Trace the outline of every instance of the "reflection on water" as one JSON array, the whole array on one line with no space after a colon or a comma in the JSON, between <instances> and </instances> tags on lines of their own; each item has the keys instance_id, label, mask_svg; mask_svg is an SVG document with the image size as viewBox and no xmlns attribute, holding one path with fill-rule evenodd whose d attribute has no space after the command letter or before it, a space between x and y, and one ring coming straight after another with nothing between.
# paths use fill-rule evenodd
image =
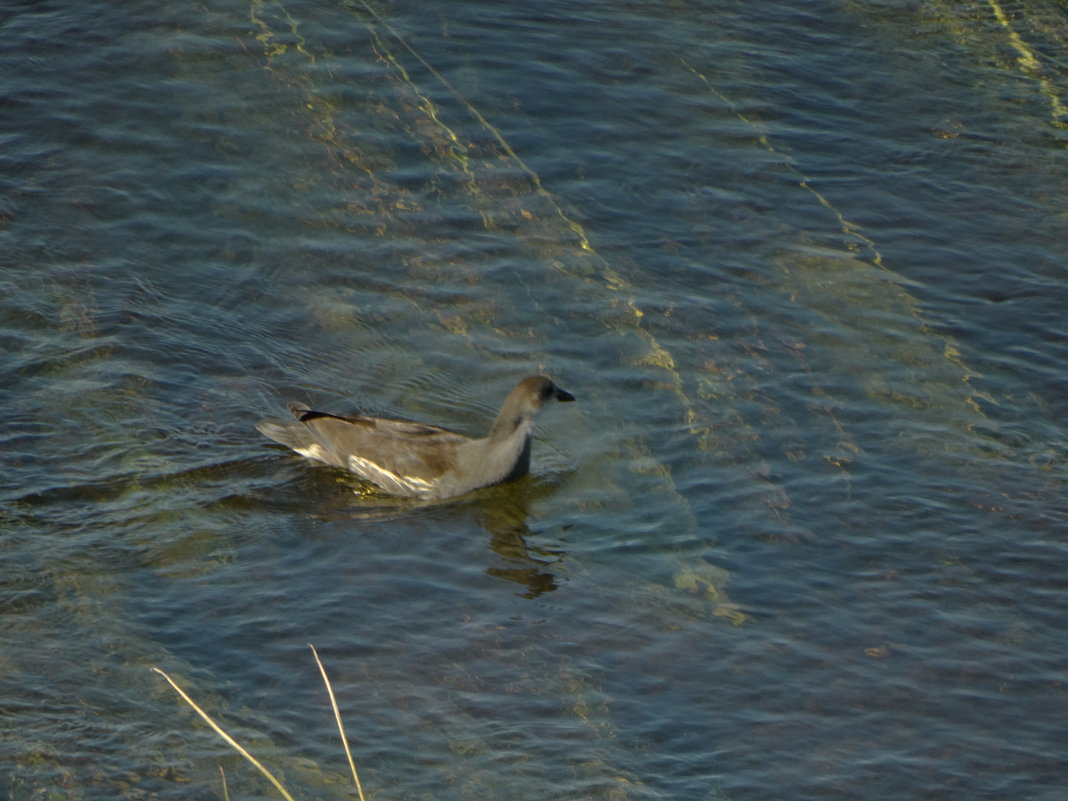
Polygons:
<instances>
[{"instance_id":1,"label":"reflection on water","mask_svg":"<svg viewBox=\"0 0 1068 801\"><path fill-rule=\"evenodd\" d=\"M717 798L777 794L851 798L889 780L903 797L1058 796L1063 673L1064 377L1064 77L1054 56L1067 38L1063 16L1032 4L927 4L888 15L869 4L749 6L493 8L458 2L445 9L226 0L203 8L92 5L9 11L0 21L4 162L0 200L0 395L4 403L0 600L7 643L0 664L0 786L11 799L186 797L190 787L217 788L220 764L236 794L271 790L176 702L150 666L167 670L302 797L352 797L308 643L328 660L366 788L384 796L484 797ZM573 414L540 423L531 477L448 503L423 506L381 497L351 477L268 447L251 426L290 397L441 423L473 435L515 378L543 367L582 394Z\"/></svg>"},{"instance_id":2,"label":"reflection on water","mask_svg":"<svg viewBox=\"0 0 1068 801\"><path fill-rule=\"evenodd\" d=\"M523 597L532 599L543 593L555 591L558 585L553 571L554 565L566 559L566 552L560 548L535 545L537 533L528 526L528 503L514 492L507 498L503 494L498 503L487 505L479 522L491 534L490 549L503 560L502 564L487 568L487 574L500 579L513 582L523 589Z\"/></svg>"},{"instance_id":3,"label":"reflection on water","mask_svg":"<svg viewBox=\"0 0 1068 801\"><path fill-rule=\"evenodd\" d=\"M558 585L553 566L566 559L566 551L557 546L537 545L538 531L530 527L530 508L533 503L550 499L559 488L559 482L528 476L501 487L491 487L464 498L441 502L420 502L389 496L373 486L342 471L317 466L314 471L319 474L333 474L346 491L335 490L315 504L313 518L323 521L388 524L407 511L420 508L456 507L463 516L469 518L485 532L488 548L499 558L485 568L485 574L520 585L523 597L534 598L544 592L552 592ZM299 508L308 509L302 501Z\"/></svg>"}]
</instances>

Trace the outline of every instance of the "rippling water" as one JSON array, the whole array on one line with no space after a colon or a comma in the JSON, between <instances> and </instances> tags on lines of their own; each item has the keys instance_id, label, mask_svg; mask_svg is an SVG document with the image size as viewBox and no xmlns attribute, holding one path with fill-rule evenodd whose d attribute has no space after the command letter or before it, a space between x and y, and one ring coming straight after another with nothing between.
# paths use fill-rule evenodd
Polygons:
<instances>
[{"instance_id":1,"label":"rippling water","mask_svg":"<svg viewBox=\"0 0 1068 801\"><path fill-rule=\"evenodd\" d=\"M365 788L376 798L1061 798L1068 595L1065 498L1068 184L1068 15L1059 3L447 3L280 2L114 3L88 1L0 5L0 397L3 403L0 554L0 794L13 799L221 797L220 765L234 797L277 796L149 670L163 667L301 797L353 797L329 704L306 643L317 645L334 682ZM385 412L480 433L515 379L542 368L580 399L541 415L530 478L430 508L386 499L342 473L310 465L259 437L252 424L297 398L331 410Z\"/></svg>"}]
</instances>

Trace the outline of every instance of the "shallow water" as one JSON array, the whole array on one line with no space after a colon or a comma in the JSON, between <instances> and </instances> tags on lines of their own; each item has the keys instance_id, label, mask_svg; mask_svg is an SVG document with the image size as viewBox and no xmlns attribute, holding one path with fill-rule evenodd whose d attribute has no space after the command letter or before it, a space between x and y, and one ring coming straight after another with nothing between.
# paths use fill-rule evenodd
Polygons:
<instances>
[{"instance_id":1,"label":"shallow water","mask_svg":"<svg viewBox=\"0 0 1068 801\"><path fill-rule=\"evenodd\" d=\"M307 642L319 648L334 683L365 788L375 798L1061 798L1066 701L1066 328L1068 16L1060 3L576 4L277 2L10 3L0 9L0 396L3 402L0 559L0 793L13 799L221 797L220 765L234 798L278 796L189 711L150 667L165 668L301 797L352 797L335 725ZM270 444L252 426L296 398L330 410L385 412L479 433L515 380L541 368L580 399L540 416L530 478L433 507L394 501Z\"/></svg>"}]
</instances>

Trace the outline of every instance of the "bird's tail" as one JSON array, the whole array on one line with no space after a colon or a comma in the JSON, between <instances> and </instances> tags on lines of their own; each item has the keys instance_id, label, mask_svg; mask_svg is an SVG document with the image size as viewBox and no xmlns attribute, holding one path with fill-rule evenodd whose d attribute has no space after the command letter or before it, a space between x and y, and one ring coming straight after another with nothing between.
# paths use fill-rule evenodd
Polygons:
<instances>
[{"instance_id":1,"label":"bird's tail","mask_svg":"<svg viewBox=\"0 0 1068 801\"><path fill-rule=\"evenodd\" d=\"M306 450L317 443L311 432L302 425L275 418L261 420L255 427L267 437L285 446L298 451Z\"/></svg>"}]
</instances>

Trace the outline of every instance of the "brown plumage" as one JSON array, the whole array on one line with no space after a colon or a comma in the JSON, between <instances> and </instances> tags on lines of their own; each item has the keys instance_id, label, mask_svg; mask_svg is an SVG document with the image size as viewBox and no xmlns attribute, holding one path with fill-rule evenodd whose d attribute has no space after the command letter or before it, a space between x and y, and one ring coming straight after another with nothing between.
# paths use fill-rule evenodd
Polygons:
<instances>
[{"instance_id":1,"label":"brown plumage","mask_svg":"<svg viewBox=\"0 0 1068 801\"><path fill-rule=\"evenodd\" d=\"M538 374L519 381L504 402L487 437L476 440L441 427L379 417L331 415L295 402L288 404L296 422L267 418L256 425L261 433L311 459L348 470L394 495L437 500L457 496L475 489L522 476L529 471L531 433L535 414L547 400L574 401L573 396Z\"/></svg>"}]
</instances>

